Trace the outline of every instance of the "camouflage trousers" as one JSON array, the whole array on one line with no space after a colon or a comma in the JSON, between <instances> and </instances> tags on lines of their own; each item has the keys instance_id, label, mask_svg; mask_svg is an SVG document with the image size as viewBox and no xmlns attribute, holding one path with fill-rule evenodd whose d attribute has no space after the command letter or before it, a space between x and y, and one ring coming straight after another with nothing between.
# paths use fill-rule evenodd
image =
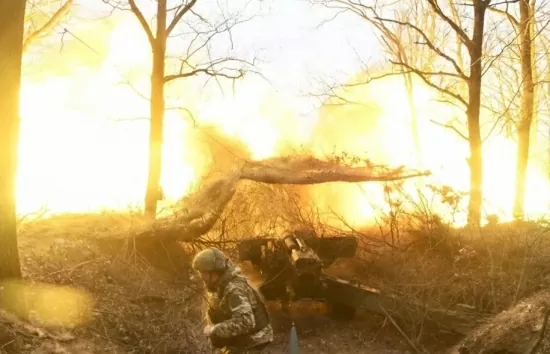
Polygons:
<instances>
[{"instance_id":1,"label":"camouflage trousers","mask_svg":"<svg viewBox=\"0 0 550 354\"><path fill-rule=\"evenodd\" d=\"M252 348L225 347L216 352L216 354L258 354L262 352L268 344L268 343Z\"/></svg>"}]
</instances>

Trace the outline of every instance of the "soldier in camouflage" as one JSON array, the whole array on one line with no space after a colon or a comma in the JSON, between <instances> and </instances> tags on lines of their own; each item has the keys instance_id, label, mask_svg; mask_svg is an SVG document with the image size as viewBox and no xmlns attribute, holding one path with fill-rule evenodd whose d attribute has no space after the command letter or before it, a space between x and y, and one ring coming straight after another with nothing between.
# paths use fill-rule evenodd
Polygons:
<instances>
[{"instance_id":1,"label":"soldier in camouflage","mask_svg":"<svg viewBox=\"0 0 550 354\"><path fill-rule=\"evenodd\" d=\"M203 281L208 291L208 319L210 324L205 327L204 333L209 337L213 347L217 349L219 353L228 354L239 354L258 353L273 341L273 331L265 305L258 291L250 286L246 278L236 266L218 248L208 248L198 253L193 260L193 268L200 273Z\"/></svg>"}]
</instances>

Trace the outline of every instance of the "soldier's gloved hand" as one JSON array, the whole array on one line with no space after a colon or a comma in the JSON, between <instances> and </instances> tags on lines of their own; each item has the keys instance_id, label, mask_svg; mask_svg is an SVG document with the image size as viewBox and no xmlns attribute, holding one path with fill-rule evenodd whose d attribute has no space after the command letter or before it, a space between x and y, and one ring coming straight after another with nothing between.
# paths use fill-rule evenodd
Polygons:
<instances>
[{"instance_id":1,"label":"soldier's gloved hand","mask_svg":"<svg viewBox=\"0 0 550 354\"><path fill-rule=\"evenodd\" d=\"M213 330L214 326L210 325L208 325L204 328L204 332L203 332L206 336L210 336Z\"/></svg>"}]
</instances>

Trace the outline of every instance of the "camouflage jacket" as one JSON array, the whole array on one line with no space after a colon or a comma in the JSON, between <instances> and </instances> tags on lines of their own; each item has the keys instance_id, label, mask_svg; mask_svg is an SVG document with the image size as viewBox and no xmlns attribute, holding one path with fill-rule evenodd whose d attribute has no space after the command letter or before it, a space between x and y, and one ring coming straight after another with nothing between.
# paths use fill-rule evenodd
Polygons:
<instances>
[{"instance_id":1,"label":"camouflage jacket","mask_svg":"<svg viewBox=\"0 0 550 354\"><path fill-rule=\"evenodd\" d=\"M266 311L265 316L262 320L261 311L266 310L259 293L248 284L246 277L243 276L238 268L231 267L219 280L216 290L208 293L210 308L208 318L210 322L215 325L210 336L215 347L215 339L218 338L223 344L216 347L229 346L235 346L248 348L268 343L273 341L273 330ZM234 339L239 339L231 344L227 344ZM264 323L256 323L256 317L258 321Z\"/></svg>"}]
</instances>

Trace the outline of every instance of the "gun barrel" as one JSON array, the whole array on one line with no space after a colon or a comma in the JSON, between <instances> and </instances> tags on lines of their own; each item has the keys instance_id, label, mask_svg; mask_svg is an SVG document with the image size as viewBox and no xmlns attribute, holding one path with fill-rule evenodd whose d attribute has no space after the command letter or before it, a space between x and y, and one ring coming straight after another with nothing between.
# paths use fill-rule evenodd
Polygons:
<instances>
[{"instance_id":1,"label":"gun barrel","mask_svg":"<svg viewBox=\"0 0 550 354\"><path fill-rule=\"evenodd\" d=\"M284 238L284 243L287 249L291 252L294 250L298 250L299 248L299 246L296 241L297 241L294 236L290 235Z\"/></svg>"},{"instance_id":2,"label":"gun barrel","mask_svg":"<svg viewBox=\"0 0 550 354\"><path fill-rule=\"evenodd\" d=\"M300 250L305 251L308 247L302 239L298 237L295 237L296 242L300 249Z\"/></svg>"}]
</instances>

